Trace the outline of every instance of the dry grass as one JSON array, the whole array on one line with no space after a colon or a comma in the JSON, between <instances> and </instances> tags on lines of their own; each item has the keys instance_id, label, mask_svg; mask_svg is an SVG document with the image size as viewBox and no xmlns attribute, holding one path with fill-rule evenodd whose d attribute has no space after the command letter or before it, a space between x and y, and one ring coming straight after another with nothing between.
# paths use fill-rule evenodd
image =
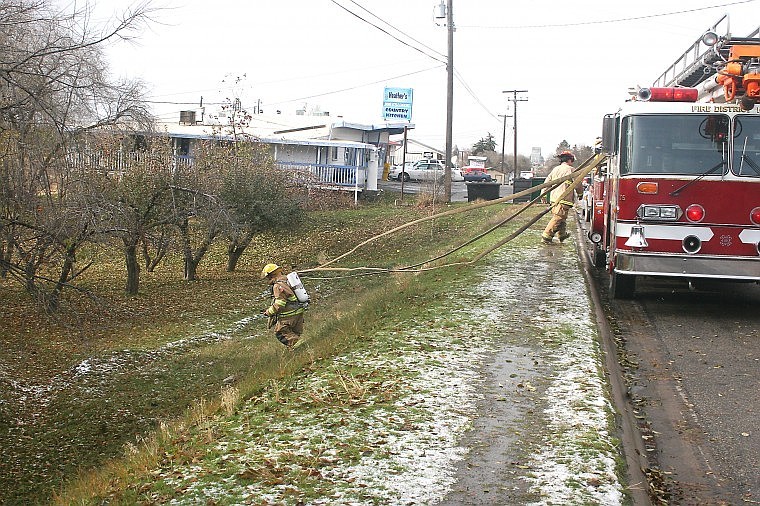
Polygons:
<instances>
[{"instance_id":1,"label":"dry grass","mask_svg":"<svg viewBox=\"0 0 760 506\"><path fill-rule=\"evenodd\" d=\"M155 466L167 444L186 437L188 427L202 427L204 439L215 437L209 420L218 413L232 414L238 405L269 384L278 386L283 378L349 346L368 323L377 319L393 304L394 295L409 280L409 276L351 278L328 281L304 279L315 301L307 316L307 341L296 354L288 354L259 320L237 328L233 323L258 312L266 303L265 287L258 276L260 266L272 260L298 270L315 265L319 257L333 258L372 234L431 213L425 208L401 208L380 204L353 209L310 213L310 220L287 236L288 248L282 249L282 232L258 236L234 273L225 272L224 247L215 247L200 265L198 282L188 283L181 280L181 258L175 254L153 273L142 272L140 296L127 298L122 292L124 274L119 251L98 251L99 261L80 282L99 296L91 299L68 293L64 302L65 313L45 318L25 294L7 280L0 280L4 310L0 320L0 344L6 352L0 364L4 377L43 396L22 401L16 388L0 388L0 402L9 409L0 412L0 427L8 429L8 437L0 441L4 458L0 468L0 502L19 503L45 502L64 483L69 482L66 492L56 496L60 504L70 504L80 497L107 496L108 491ZM450 243L453 237L461 237L494 211L482 210L422 225L363 249L349 260L350 264L394 265L416 261ZM87 360L108 364L112 356L120 368L97 375L76 376L75 369ZM339 380L347 402L360 401L366 393L357 379L347 375ZM166 344L201 337L197 341L167 350ZM70 479L85 470L78 480Z\"/></svg>"}]
</instances>

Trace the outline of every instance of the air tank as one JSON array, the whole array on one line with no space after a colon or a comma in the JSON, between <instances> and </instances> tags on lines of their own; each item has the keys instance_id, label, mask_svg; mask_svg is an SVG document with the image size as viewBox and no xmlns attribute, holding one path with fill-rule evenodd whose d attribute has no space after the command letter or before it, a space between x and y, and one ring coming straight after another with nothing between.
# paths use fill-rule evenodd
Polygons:
<instances>
[{"instance_id":1,"label":"air tank","mask_svg":"<svg viewBox=\"0 0 760 506\"><path fill-rule=\"evenodd\" d=\"M308 294L305 289L297 273L298 272L290 272L287 276L287 280L290 287L292 288L295 295L299 302L304 303L308 303L310 299Z\"/></svg>"}]
</instances>

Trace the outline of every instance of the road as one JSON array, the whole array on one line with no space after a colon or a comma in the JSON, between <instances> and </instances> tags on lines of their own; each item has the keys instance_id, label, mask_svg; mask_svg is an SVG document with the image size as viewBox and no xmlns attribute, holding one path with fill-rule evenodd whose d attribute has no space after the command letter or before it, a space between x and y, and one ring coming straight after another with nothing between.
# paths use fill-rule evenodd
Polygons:
<instances>
[{"instance_id":1,"label":"road","mask_svg":"<svg viewBox=\"0 0 760 506\"><path fill-rule=\"evenodd\" d=\"M466 183L462 182L452 182L452 202L465 202L468 200ZM414 195L422 191L429 191L433 183L425 182L422 183L410 181L404 183L404 195ZM395 181L379 181L378 185L380 189L396 193L401 194L401 182ZM499 196L501 197L512 194L512 185L501 185Z\"/></svg>"},{"instance_id":2,"label":"road","mask_svg":"<svg viewBox=\"0 0 760 506\"><path fill-rule=\"evenodd\" d=\"M659 491L658 496L671 504L760 504L760 412L760 386L757 375L760 364L760 287L756 284L717 282L705 284L700 291L693 291L685 281L645 278L638 283L635 301L609 300L606 292L607 274L596 271L593 276L599 286L602 304L613 332L619 361L623 366L629 404L621 410L632 413L639 429L643 445L642 465L646 467L652 489Z\"/></svg>"}]
</instances>

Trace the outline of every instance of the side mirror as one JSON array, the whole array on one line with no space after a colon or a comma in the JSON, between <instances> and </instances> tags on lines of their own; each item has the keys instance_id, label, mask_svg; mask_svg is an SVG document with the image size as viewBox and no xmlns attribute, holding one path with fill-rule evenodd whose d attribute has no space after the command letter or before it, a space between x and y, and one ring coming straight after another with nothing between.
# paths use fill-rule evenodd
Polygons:
<instances>
[{"instance_id":1,"label":"side mirror","mask_svg":"<svg viewBox=\"0 0 760 506\"><path fill-rule=\"evenodd\" d=\"M602 137L601 149L603 153L610 154L617 154L618 124L619 116L615 114L609 114L604 116L603 120Z\"/></svg>"}]
</instances>

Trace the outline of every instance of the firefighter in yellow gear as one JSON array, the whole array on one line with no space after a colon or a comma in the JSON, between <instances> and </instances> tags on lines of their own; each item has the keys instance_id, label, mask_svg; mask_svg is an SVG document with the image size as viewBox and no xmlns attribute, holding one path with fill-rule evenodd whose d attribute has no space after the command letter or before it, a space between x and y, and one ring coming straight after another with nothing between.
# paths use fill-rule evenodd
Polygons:
<instances>
[{"instance_id":1,"label":"firefighter in yellow gear","mask_svg":"<svg viewBox=\"0 0 760 506\"><path fill-rule=\"evenodd\" d=\"M271 287L273 299L271 305L262 312L266 316L275 320L274 329L276 338L283 344L289 347L294 346L302 334L304 321L303 314L305 309L298 300L286 277L283 273L281 267L276 264L271 263L264 266L261 277L267 279Z\"/></svg>"},{"instance_id":2,"label":"firefighter in yellow gear","mask_svg":"<svg viewBox=\"0 0 760 506\"><path fill-rule=\"evenodd\" d=\"M570 236L566 229L566 222L569 212L573 207L573 200L567 200L573 198L572 193L561 199L559 198L572 186L572 181L566 181L550 191L550 201L552 217L542 234L542 243L551 244L555 235L557 235L561 243ZM574 155L569 151L564 151L557 156L561 164L552 169L545 181L546 182L563 178L569 175L573 172L572 164L575 160ZM577 185L574 192L580 196L580 187Z\"/></svg>"}]
</instances>

